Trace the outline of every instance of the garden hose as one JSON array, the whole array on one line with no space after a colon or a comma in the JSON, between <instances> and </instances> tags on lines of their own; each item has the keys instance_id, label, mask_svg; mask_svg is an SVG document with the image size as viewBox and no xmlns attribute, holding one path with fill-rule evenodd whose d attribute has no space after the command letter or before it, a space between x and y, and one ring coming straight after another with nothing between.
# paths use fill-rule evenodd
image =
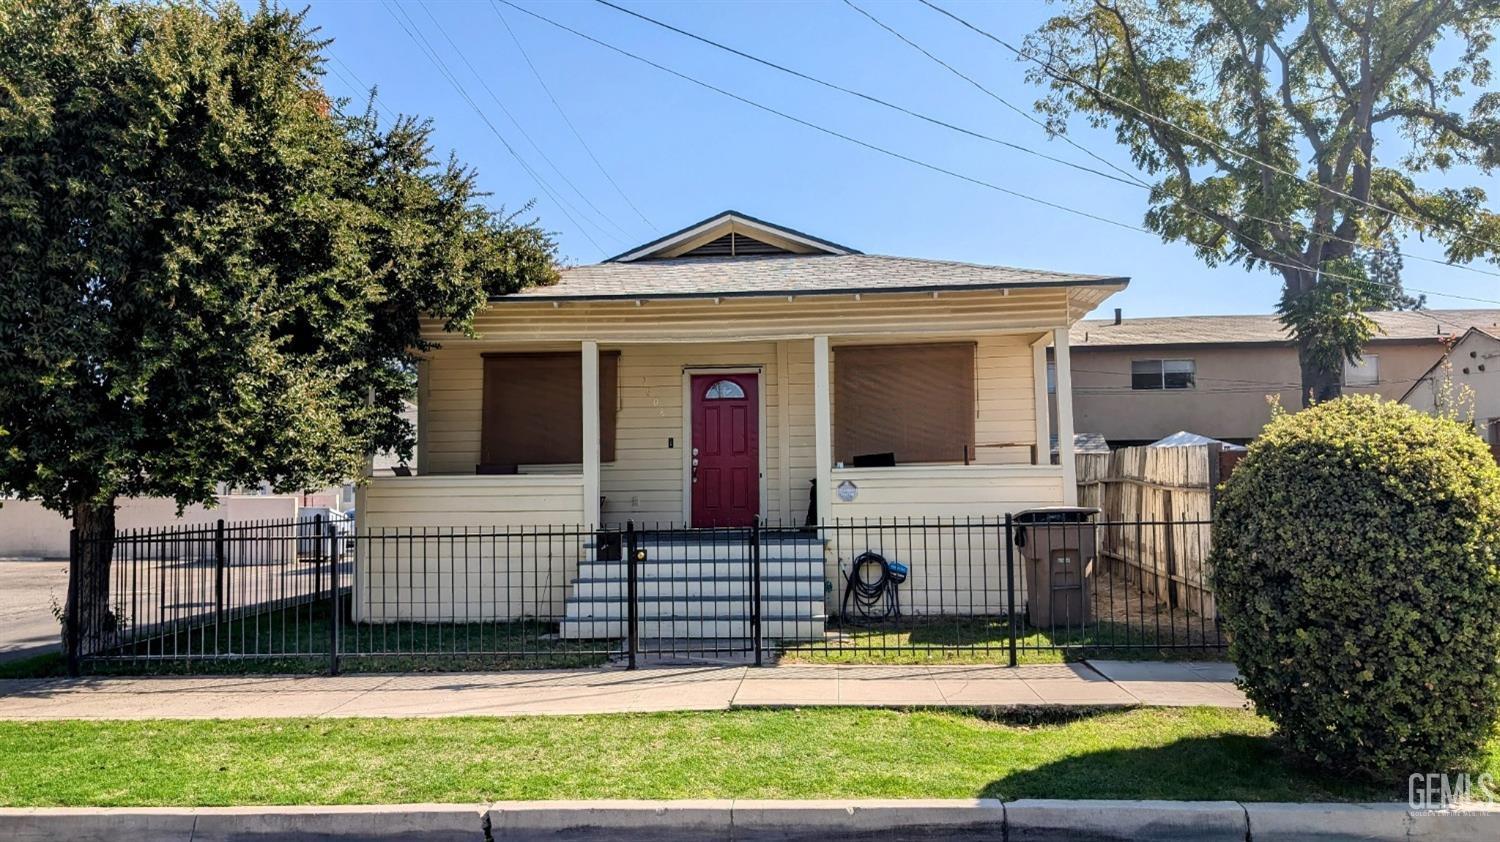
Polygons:
<instances>
[{"instance_id":1,"label":"garden hose","mask_svg":"<svg viewBox=\"0 0 1500 842\"><path fill-rule=\"evenodd\" d=\"M846 576L846 586L841 613L843 617L848 618L851 599L859 617L868 620L886 620L900 617L899 585L906 580L907 568L896 562L889 562L884 556L872 551L865 551L854 559ZM866 570L871 573L867 579Z\"/></svg>"}]
</instances>

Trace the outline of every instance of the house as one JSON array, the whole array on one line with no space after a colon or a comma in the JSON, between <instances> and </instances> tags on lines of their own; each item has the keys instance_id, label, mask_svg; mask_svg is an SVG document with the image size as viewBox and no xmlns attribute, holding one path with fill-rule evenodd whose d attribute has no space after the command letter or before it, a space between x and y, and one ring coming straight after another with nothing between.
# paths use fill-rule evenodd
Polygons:
<instances>
[{"instance_id":1,"label":"house","mask_svg":"<svg viewBox=\"0 0 1500 842\"><path fill-rule=\"evenodd\" d=\"M1266 396L1273 395L1288 409L1300 406L1300 374L1296 349L1276 315L1199 316L1123 319L1116 310L1115 319L1078 321L1070 331L1075 429L1102 435L1114 446L1143 445L1181 430L1243 444L1256 436L1271 416ZM1500 310L1424 310L1368 313L1380 330L1367 346L1361 363L1346 365L1344 380L1347 393L1373 393L1397 401L1425 376L1453 340L1473 327L1500 322Z\"/></svg>"},{"instance_id":2,"label":"house","mask_svg":"<svg viewBox=\"0 0 1500 842\"><path fill-rule=\"evenodd\" d=\"M1056 345L1058 383L1068 393L1069 326L1127 284L1127 279L874 255L729 210L598 264L565 268L558 283L494 298L475 322L477 337L451 335L427 322L427 336L442 345L419 363L418 448L414 476L375 475L359 492L358 530L375 535L438 529L526 530L553 525L746 528L756 519L783 525L855 523L882 518L997 518L1017 509L1074 502L1071 405L1061 400L1054 413L1068 451L1050 463L1045 348ZM439 619L446 603L400 593L390 558L358 559L356 619ZM533 551L567 559L569 580L580 579L576 566L607 563L593 541L541 546ZM838 558L837 538L826 538L828 555L798 545L816 574L817 602ZM506 550L474 566L525 564L530 549ZM495 598L471 609L486 617L507 609ZM577 599L577 591L555 586L544 599Z\"/></svg>"},{"instance_id":3,"label":"house","mask_svg":"<svg viewBox=\"0 0 1500 842\"><path fill-rule=\"evenodd\" d=\"M1471 327L1456 340L1446 354L1431 366L1400 398L1403 403L1427 412L1448 411L1465 418L1471 410L1477 430L1500 459L1500 318L1494 324Z\"/></svg>"}]
</instances>

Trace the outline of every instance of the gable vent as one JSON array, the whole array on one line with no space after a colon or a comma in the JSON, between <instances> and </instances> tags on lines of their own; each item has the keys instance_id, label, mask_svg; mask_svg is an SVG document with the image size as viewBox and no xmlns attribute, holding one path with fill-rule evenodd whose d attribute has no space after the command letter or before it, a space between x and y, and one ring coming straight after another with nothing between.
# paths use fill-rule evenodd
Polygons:
<instances>
[{"instance_id":1,"label":"gable vent","mask_svg":"<svg viewBox=\"0 0 1500 842\"><path fill-rule=\"evenodd\" d=\"M690 258L789 254L793 252L741 234L731 232L709 242L683 253L677 257Z\"/></svg>"}]
</instances>

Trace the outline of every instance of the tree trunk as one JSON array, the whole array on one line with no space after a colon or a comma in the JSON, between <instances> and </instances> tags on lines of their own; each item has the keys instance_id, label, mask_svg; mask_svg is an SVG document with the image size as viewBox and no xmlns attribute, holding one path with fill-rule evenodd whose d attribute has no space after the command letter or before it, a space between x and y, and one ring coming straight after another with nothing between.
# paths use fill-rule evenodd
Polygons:
<instances>
[{"instance_id":1,"label":"tree trunk","mask_svg":"<svg viewBox=\"0 0 1500 842\"><path fill-rule=\"evenodd\" d=\"M117 620L110 607L110 577L114 546L116 508L113 497L103 501L91 501L74 504L73 512L74 545L69 574L68 605L65 611L64 641L65 651L74 652L68 646L70 635L76 640L77 654L86 655L99 651L114 637Z\"/></svg>"},{"instance_id":2,"label":"tree trunk","mask_svg":"<svg viewBox=\"0 0 1500 842\"><path fill-rule=\"evenodd\" d=\"M1334 400L1341 397L1343 372L1341 367L1329 370L1309 359L1309 351L1306 342L1299 342L1298 351L1301 385L1301 407L1306 408L1313 404Z\"/></svg>"}]
</instances>

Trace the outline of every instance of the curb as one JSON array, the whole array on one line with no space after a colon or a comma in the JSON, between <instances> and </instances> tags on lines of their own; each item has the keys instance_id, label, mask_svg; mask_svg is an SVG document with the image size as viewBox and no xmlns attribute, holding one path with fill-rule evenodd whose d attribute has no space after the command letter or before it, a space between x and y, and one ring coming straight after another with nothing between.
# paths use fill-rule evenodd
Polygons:
<instances>
[{"instance_id":1,"label":"curb","mask_svg":"<svg viewBox=\"0 0 1500 842\"><path fill-rule=\"evenodd\" d=\"M995 799L774 801L722 799L665 801L561 801L301 807L0 809L0 839L22 842L278 842L282 840L416 840L420 842L506 842L510 840L817 840L862 840L878 833L884 842L945 839L975 839L1040 842L1047 840L1300 840L1304 841L1433 839L1484 842L1500 839L1500 805L1487 804L1448 810L1411 810L1402 804L1324 804L1024 799L1005 803Z\"/></svg>"}]
</instances>

